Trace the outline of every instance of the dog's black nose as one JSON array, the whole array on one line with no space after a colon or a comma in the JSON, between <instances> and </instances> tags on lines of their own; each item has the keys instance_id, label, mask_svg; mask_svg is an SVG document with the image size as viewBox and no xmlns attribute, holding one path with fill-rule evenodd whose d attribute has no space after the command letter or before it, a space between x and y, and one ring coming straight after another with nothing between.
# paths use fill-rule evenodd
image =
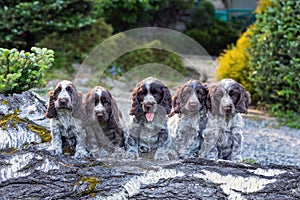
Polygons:
<instances>
[{"instance_id":1,"label":"dog's black nose","mask_svg":"<svg viewBox=\"0 0 300 200\"><path fill-rule=\"evenodd\" d=\"M194 108L198 107L199 103L195 101L191 101L190 103L189 101L189 106Z\"/></svg>"},{"instance_id":2,"label":"dog's black nose","mask_svg":"<svg viewBox=\"0 0 300 200\"><path fill-rule=\"evenodd\" d=\"M147 109L151 109L155 103L156 102L146 102L144 105L145 108Z\"/></svg>"},{"instance_id":3,"label":"dog's black nose","mask_svg":"<svg viewBox=\"0 0 300 200\"><path fill-rule=\"evenodd\" d=\"M101 117L105 114L103 112L99 111L98 111L94 113L96 114L95 115L98 117Z\"/></svg>"},{"instance_id":4,"label":"dog's black nose","mask_svg":"<svg viewBox=\"0 0 300 200\"><path fill-rule=\"evenodd\" d=\"M229 106L225 106L224 109L226 113L231 113L233 108L233 106L231 105L227 105Z\"/></svg>"},{"instance_id":5,"label":"dog's black nose","mask_svg":"<svg viewBox=\"0 0 300 200\"><path fill-rule=\"evenodd\" d=\"M67 106L68 102L69 104L69 99L65 98L60 98L59 101L59 105L62 106Z\"/></svg>"},{"instance_id":6,"label":"dog's black nose","mask_svg":"<svg viewBox=\"0 0 300 200\"><path fill-rule=\"evenodd\" d=\"M148 153L149 152L149 148L145 146L139 146L139 151L142 153Z\"/></svg>"}]
</instances>

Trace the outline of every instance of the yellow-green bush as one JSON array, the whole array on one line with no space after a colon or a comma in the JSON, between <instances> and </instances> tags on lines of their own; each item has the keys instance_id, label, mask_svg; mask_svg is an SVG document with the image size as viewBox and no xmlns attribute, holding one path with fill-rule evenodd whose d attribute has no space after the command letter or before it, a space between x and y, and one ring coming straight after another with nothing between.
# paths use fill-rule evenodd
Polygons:
<instances>
[{"instance_id":1,"label":"yellow-green bush","mask_svg":"<svg viewBox=\"0 0 300 200\"><path fill-rule=\"evenodd\" d=\"M248 64L249 60L249 55L247 51L247 47L248 49L250 45L250 38L252 34L251 30L253 26L250 26L242 35L238 40L236 44L236 46L234 46L230 49L225 50L217 60L219 63L219 67L217 70L217 79L219 80L225 78L231 78L242 84L247 90L251 92L252 88L252 84L248 78L249 68Z\"/></svg>"}]
</instances>

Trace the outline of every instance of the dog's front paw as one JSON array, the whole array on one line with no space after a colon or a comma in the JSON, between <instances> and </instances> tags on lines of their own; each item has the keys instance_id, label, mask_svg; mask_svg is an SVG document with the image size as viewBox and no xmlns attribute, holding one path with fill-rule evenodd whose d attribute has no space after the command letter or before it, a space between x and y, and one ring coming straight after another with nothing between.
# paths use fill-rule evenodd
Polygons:
<instances>
[{"instance_id":1,"label":"dog's front paw","mask_svg":"<svg viewBox=\"0 0 300 200\"><path fill-rule=\"evenodd\" d=\"M154 156L154 160L157 161L169 161L168 151L166 150L162 150L158 149L155 154Z\"/></svg>"},{"instance_id":2,"label":"dog's front paw","mask_svg":"<svg viewBox=\"0 0 300 200\"><path fill-rule=\"evenodd\" d=\"M91 157L90 153L82 146L76 146L76 151L74 157L77 159L82 159Z\"/></svg>"},{"instance_id":3,"label":"dog's front paw","mask_svg":"<svg viewBox=\"0 0 300 200\"><path fill-rule=\"evenodd\" d=\"M118 159L122 159L126 158L126 153L124 149L120 147L116 147L114 153L112 154L113 158Z\"/></svg>"},{"instance_id":4,"label":"dog's front paw","mask_svg":"<svg viewBox=\"0 0 300 200\"><path fill-rule=\"evenodd\" d=\"M137 150L126 150L124 156L124 158L129 159L136 159L140 156L139 155Z\"/></svg>"},{"instance_id":5,"label":"dog's front paw","mask_svg":"<svg viewBox=\"0 0 300 200\"><path fill-rule=\"evenodd\" d=\"M76 152L74 156L76 159L84 159L92 157L91 156L87 151L85 152Z\"/></svg>"},{"instance_id":6,"label":"dog's front paw","mask_svg":"<svg viewBox=\"0 0 300 200\"><path fill-rule=\"evenodd\" d=\"M51 146L46 150L53 156L57 156L62 155L62 148L58 148Z\"/></svg>"},{"instance_id":7,"label":"dog's front paw","mask_svg":"<svg viewBox=\"0 0 300 200\"><path fill-rule=\"evenodd\" d=\"M234 153L232 156L232 160L231 158L232 162L237 163L239 163L243 161L242 156L239 154L235 155Z\"/></svg>"}]
</instances>

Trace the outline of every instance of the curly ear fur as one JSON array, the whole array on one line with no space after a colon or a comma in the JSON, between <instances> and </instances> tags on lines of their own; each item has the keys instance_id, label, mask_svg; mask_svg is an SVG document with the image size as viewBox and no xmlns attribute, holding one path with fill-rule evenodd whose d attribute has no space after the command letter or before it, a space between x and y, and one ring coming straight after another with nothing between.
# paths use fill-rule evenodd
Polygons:
<instances>
[{"instance_id":1,"label":"curly ear fur","mask_svg":"<svg viewBox=\"0 0 300 200\"><path fill-rule=\"evenodd\" d=\"M131 99L132 103L130 109L130 113L128 114L137 116L141 114L142 114L142 106L140 101L139 103L138 96L141 89L141 83L139 83L135 88L132 93L131 95Z\"/></svg>"},{"instance_id":2,"label":"curly ear fur","mask_svg":"<svg viewBox=\"0 0 300 200\"><path fill-rule=\"evenodd\" d=\"M218 113L218 106L220 105L216 105L220 103L214 101L216 100L213 98L214 94L215 93L217 89L217 85L214 85L210 87L208 93L206 101L206 106L207 110L211 112L214 116L215 115Z\"/></svg>"},{"instance_id":3,"label":"curly ear fur","mask_svg":"<svg viewBox=\"0 0 300 200\"><path fill-rule=\"evenodd\" d=\"M116 102L114 98L112 97L111 93L107 90L106 90L109 95L111 103L111 113L109 123L112 127L117 128L121 127L120 126L120 120L118 119L122 118L122 114L118 107Z\"/></svg>"},{"instance_id":4,"label":"curly ear fur","mask_svg":"<svg viewBox=\"0 0 300 200\"><path fill-rule=\"evenodd\" d=\"M196 80L196 82L199 86L200 84L201 89L203 89L204 94L203 94L205 97L203 100L201 95L201 98L198 97L199 102L203 102L204 105L207 109L207 103L208 99L207 101L209 94L209 89L207 85L207 83L203 83L203 84L198 80ZM204 99L204 103L203 101Z\"/></svg>"},{"instance_id":5,"label":"curly ear fur","mask_svg":"<svg viewBox=\"0 0 300 200\"><path fill-rule=\"evenodd\" d=\"M180 100L183 89L179 89L176 93L173 99L173 103L172 101L173 105L174 111L176 113L181 113L181 105L180 101L181 102Z\"/></svg>"},{"instance_id":6,"label":"curly ear fur","mask_svg":"<svg viewBox=\"0 0 300 200\"><path fill-rule=\"evenodd\" d=\"M214 84L212 87L208 89L208 92L206 100L206 104L207 110L211 111L212 109L212 96L216 88L216 87Z\"/></svg>"},{"instance_id":7,"label":"curly ear fur","mask_svg":"<svg viewBox=\"0 0 300 200\"><path fill-rule=\"evenodd\" d=\"M111 97L111 108L112 112L110 117L109 124L114 128L116 132L115 135L116 139L115 143L117 144L114 144L120 147L123 147L125 142L125 134L123 128L121 124L122 114L118 107L116 102L113 97L112 99Z\"/></svg>"},{"instance_id":8,"label":"curly ear fur","mask_svg":"<svg viewBox=\"0 0 300 200\"><path fill-rule=\"evenodd\" d=\"M207 84L205 83L203 84L202 84L204 88L204 91L206 95L206 101L209 93L209 89ZM205 101L205 103L206 103L206 102Z\"/></svg>"},{"instance_id":9,"label":"curly ear fur","mask_svg":"<svg viewBox=\"0 0 300 200\"><path fill-rule=\"evenodd\" d=\"M52 92L49 92L49 102L46 112L45 117L48 118L55 118L57 117L57 113L54 102L55 102L54 91L50 91Z\"/></svg>"},{"instance_id":10,"label":"curly ear fur","mask_svg":"<svg viewBox=\"0 0 300 200\"><path fill-rule=\"evenodd\" d=\"M172 107L172 98L171 94L169 90L166 86L163 86L162 90L163 92L163 98L160 104L162 106L166 109L166 114L170 114Z\"/></svg>"},{"instance_id":11,"label":"curly ear fur","mask_svg":"<svg viewBox=\"0 0 300 200\"><path fill-rule=\"evenodd\" d=\"M81 92L77 91L74 88L74 92L72 96L73 96L72 99L73 106L72 113L75 118L81 118L83 113L83 111L82 96L83 96Z\"/></svg>"},{"instance_id":12,"label":"curly ear fur","mask_svg":"<svg viewBox=\"0 0 300 200\"><path fill-rule=\"evenodd\" d=\"M250 94L248 91L246 91L242 85L238 84L239 86L238 85L240 92L240 98L236 105L235 104L235 108L236 112L241 113L247 113L247 110L249 105L251 101Z\"/></svg>"}]
</instances>

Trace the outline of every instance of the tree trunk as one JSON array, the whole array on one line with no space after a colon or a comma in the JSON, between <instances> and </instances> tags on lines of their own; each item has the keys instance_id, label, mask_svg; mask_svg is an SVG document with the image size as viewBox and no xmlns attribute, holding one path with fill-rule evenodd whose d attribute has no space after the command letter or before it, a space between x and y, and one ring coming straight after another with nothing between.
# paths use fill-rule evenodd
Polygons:
<instances>
[{"instance_id":1,"label":"tree trunk","mask_svg":"<svg viewBox=\"0 0 300 200\"><path fill-rule=\"evenodd\" d=\"M272 165L268 166L241 164L236 164L224 161L216 162L200 159L193 159L156 163L145 160L118 160L108 159L100 161L89 159L78 160L71 156L62 156L58 157L52 156L44 150L37 150L33 147L26 150L14 150L10 149L2 150L0 154L0 199L89 199L93 198L100 199L300 199L300 167Z\"/></svg>"}]
</instances>

